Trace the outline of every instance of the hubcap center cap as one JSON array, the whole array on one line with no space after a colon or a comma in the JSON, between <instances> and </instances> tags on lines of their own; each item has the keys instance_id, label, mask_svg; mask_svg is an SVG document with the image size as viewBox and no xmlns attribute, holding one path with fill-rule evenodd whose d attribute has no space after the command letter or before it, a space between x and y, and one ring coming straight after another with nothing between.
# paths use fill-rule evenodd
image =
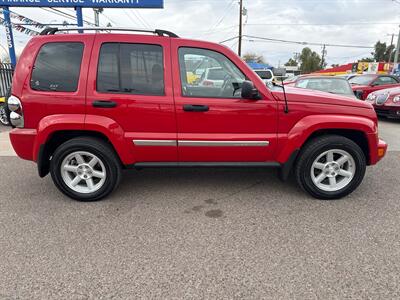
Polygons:
<instances>
[{"instance_id":1,"label":"hubcap center cap","mask_svg":"<svg viewBox=\"0 0 400 300\"><path fill-rule=\"evenodd\" d=\"M338 163L334 162L328 162L330 163L326 163L323 169L323 171L327 177L336 177L338 174L340 170L340 167Z\"/></svg>"},{"instance_id":2,"label":"hubcap center cap","mask_svg":"<svg viewBox=\"0 0 400 300\"><path fill-rule=\"evenodd\" d=\"M80 178L84 180L86 180L92 178L93 174L93 170L91 166L87 164L79 164L77 168L77 173Z\"/></svg>"}]
</instances>

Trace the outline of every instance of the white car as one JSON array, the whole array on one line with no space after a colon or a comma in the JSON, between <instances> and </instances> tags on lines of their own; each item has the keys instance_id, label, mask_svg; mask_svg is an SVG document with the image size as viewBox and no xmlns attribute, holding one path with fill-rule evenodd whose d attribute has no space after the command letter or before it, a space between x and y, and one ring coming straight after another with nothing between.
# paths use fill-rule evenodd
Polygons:
<instances>
[{"instance_id":1,"label":"white car","mask_svg":"<svg viewBox=\"0 0 400 300\"><path fill-rule=\"evenodd\" d=\"M204 75L201 79L200 85L203 86L220 88L224 84L224 80L226 75L226 71L225 71L220 67L213 67L211 68L207 68L204 73Z\"/></svg>"},{"instance_id":2,"label":"white car","mask_svg":"<svg viewBox=\"0 0 400 300\"><path fill-rule=\"evenodd\" d=\"M254 70L257 75L262 79L264 83L268 84L272 82L274 78L273 72L271 70L267 69L262 69L264 70Z\"/></svg>"}]
</instances>

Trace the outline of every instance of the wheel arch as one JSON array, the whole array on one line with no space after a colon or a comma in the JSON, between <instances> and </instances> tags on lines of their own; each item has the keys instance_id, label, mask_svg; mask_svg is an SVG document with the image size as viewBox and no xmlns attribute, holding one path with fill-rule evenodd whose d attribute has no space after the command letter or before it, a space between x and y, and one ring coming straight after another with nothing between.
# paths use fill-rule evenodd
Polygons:
<instances>
[{"instance_id":1,"label":"wheel arch","mask_svg":"<svg viewBox=\"0 0 400 300\"><path fill-rule=\"evenodd\" d=\"M49 172L50 164L50 160L55 150L62 144L71 139L79 137L86 137L95 138L104 142L112 148L116 154L122 167L124 165L121 160L116 149L113 144L108 137L104 134L96 131L84 130L60 130L51 133L45 143L41 144L39 148L37 159L38 172L40 177L46 176Z\"/></svg>"},{"instance_id":2,"label":"wheel arch","mask_svg":"<svg viewBox=\"0 0 400 300\"><path fill-rule=\"evenodd\" d=\"M366 158L367 164L373 164L372 146L376 143L377 127L373 120L363 117L358 116L328 115L312 115L301 119L290 131L287 135L281 135L280 140L283 141L279 146L277 161L287 169L292 167L297 159L297 155L305 144L315 138L329 134L343 136L353 140L362 150Z\"/></svg>"}]
</instances>

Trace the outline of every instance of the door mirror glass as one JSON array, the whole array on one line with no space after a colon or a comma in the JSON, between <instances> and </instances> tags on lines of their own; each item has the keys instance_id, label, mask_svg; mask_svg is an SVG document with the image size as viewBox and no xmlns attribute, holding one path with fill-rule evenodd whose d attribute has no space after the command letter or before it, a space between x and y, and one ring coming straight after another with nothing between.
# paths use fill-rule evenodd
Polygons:
<instances>
[{"instance_id":1,"label":"door mirror glass","mask_svg":"<svg viewBox=\"0 0 400 300\"><path fill-rule=\"evenodd\" d=\"M258 91L254 86L254 84L250 81L245 81L242 83L241 96L243 99L254 100L259 100L260 98L259 92Z\"/></svg>"}]
</instances>

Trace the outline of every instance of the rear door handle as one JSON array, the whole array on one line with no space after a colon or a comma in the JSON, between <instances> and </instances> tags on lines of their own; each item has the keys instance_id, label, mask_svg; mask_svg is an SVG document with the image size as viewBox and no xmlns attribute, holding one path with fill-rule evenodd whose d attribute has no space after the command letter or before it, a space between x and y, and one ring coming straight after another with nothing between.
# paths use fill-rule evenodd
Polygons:
<instances>
[{"instance_id":1,"label":"rear door handle","mask_svg":"<svg viewBox=\"0 0 400 300\"><path fill-rule=\"evenodd\" d=\"M198 105L186 104L184 105L183 106L183 110L189 112L204 112L209 111L209 107L206 105Z\"/></svg>"},{"instance_id":2,"label":"rear door handle","mask_svg":"<svg viewBox=\"0 0 400 300\"><path fill-rule=\"evenodd\" d=\"M96 100L98 101L93 101L92 105L93 107L104 108L113 108L117 106L117 103L113 101L103 100Z\"/></svg>"}]
</instances>

